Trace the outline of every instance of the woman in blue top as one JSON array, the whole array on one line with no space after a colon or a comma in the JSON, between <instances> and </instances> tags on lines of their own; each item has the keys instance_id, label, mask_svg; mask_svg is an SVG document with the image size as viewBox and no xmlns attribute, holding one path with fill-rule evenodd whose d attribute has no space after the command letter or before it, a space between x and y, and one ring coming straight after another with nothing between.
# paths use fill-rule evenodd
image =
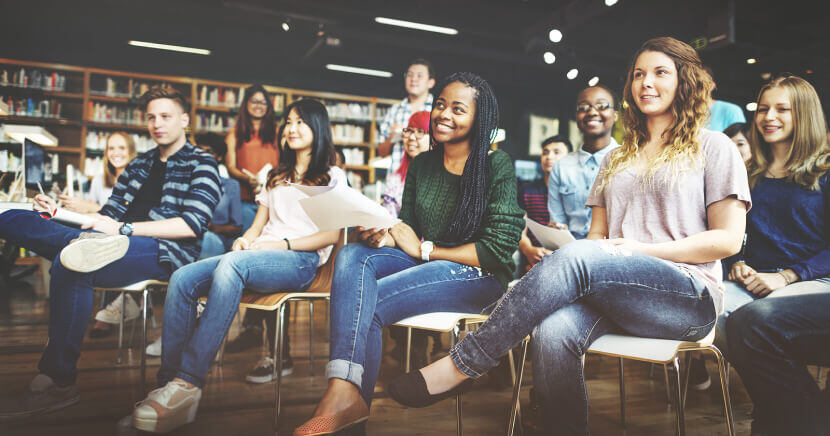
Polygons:
<instances>
[{"instance_id":1,"label":"woman in blue top","mask_svg":"<svg viewBox=\"0 0 830 436\"><path fill-rule=\"evenodd\" d=\"M809 83L797 76L787 76L774 79L760 90L754 128L748 136L753 155L747 163L749 180L754 206L747 216L747 241L743 256L732 265L725 285L724 312L718 321L716 343L726 354L726 320L731 312L754 300L770 296L778 297L803 292L830 292L830 151L826 144L826 125L818 94Z\"/></svg>"}]
</instances>

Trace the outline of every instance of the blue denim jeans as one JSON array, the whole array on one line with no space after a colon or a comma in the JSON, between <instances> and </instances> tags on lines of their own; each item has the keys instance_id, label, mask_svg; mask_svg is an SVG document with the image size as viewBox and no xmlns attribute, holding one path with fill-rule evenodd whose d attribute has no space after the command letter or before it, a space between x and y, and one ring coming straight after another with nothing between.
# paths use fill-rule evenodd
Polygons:
<instances>
[{"instance_id":1,"label":"blue denim jeans","mask_svg":"<svg viewBox=\"0 0 830 436\"><path fill-rule=\"evenodd\" d=\"M728 334L726 326L728 317L736 310L743 306L759 299L759 298L747 290L739 283L726 280L724 283L724 311L718 318L716 326L716 334L714 343L727 358L729 357ZM772 292L763 298L778 298L794 293L830 293L830 277L826 277L813 280L796 282Z\"/></svg>"},{"instance_id":2,"label":"blue denim jeans","mask_svg":"<svg viewBox=\"0 0 830 436\"><path fill-rule=\"evenodd\" d=\"M308 287L314 279L319 261L318 253L286 250L248 250L230 252L223 255L205 259L181 268L174 273L170 280L165 305L162 335L162 364L157 376L158 383L161 387L176 376L199 387L204 385L208 371L237 311L243 289L267 293L282 291L300 291ZM207 304L197 324L197 304L200 297L207 297Z\"/></svg>"},{"instance_id":3,"label":"blue denim jeans","mask_svg":"<svg viewBox=\"0 0 830 436\"><path fill-rule=\"evenodd\" d=\"M29 211L13 210L0 214L0 238L19 246L27 248L52 261L50 286L49 339L38 367L40 372L49 376L60 386L74 385L77 374L76 366L84 336L93 306L93 287L117 287L148 279L166 279L170 273L169 267L158 263L158 243L156 239L145 237L131 237L128 251L124 257L94 272L82 273L67 270L60 262L59 252L83 231L43 218L37 213Z\"/></svg>"},{"instance_id":4,"label":"blue denim jeans","mask_svg":"<svg viewBox=\"0 0 830 436\"><path fill-rule=\"evenodd\" d=\"M199 254L199 259L206 259L212 257L221 255L231 250L234 239L207 230L203 235L200 256Z\"/></svg>"},{"instance_id":5,"label":"blue denim jeans","mask_svg":"<svg viewBox=\"0 0 830 436\"><path fill-rule=\"evenodd\" d=\"M331 297L331 354L327 369L327 377L344 379L356 385L367 404L371 404L382 354L382 331L384 327L411 316L439 311L477 313L494 301L503 293L503 287L496 278L478 268L448 261L439 260L424 263L411 257L399 249L386 247L376 249L354 242L343 247L336 257Z\"/></svg>"},{"instance_id":6,"label":"blue denim jeans","mask_svg":"<svg viewBox=\"0 0 830 436\"><path fill-rule=\"evenodd\" d=\"M754 404L752 432L764 435L798 435L813 436L830 434L830 404L823 396L807 368L806 364L830 365L830 292L807 295L758 299L739 308L730 315L726 323L726 328L731 362L739 374Z\"/></svg>"},{"instance_id":7,"label":"blue denim jeans","mask_svg":"<svg viewBox=\"0 0 830 436\"><path fill-rule=\"evenodd\" d=\"M703 281L670 262L620 249L604 242L580 240L571 243L545 257L526 274L498 303L487 321L476 331L467 335L449 352L458 370L475 379L497 365L500 358L532 332L534 383L543 400L550 432L560 434L588 434L588 401L585 388L582 357L593 341L601 335L614 329L638 336L683 340L697 340L709 333L715 322L716 314L713 302Z\"/></svg>"}]
</instances>

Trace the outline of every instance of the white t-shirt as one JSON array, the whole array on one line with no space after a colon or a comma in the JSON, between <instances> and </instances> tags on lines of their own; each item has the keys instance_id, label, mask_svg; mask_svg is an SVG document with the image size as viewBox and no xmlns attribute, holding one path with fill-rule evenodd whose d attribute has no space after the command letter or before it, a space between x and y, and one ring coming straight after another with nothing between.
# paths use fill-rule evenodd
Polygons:
<instances>
[{"instance_id":1,"label":"white t-shirt","mask_svg":"<svg viewBox=\"0 0 830 436\"><path fill-rule=\"evenodd\" d=\"M93 177L91 182L89 191L84 198L91 200L100 205L103 206L111 195L113 189L112 187L108 188L104 186L104 174L102 173Z\"/></svg>"},{"instance_id":2,"label":"white t-shirt","mask_svg":"<svg viewBox=\"0 0 830 436\"><path fill-rule=\"evenodd\" d=\"M273 188L261 191L255 198L256 203L269 208L269 218L259 237L253 242L270 241L280 241L286 238L291 239L303 237L317 233L319 229L308 216L298 201L309 196L294 187L286 185L280 185ZM329 169L330 182L329 186L340 184L344 186L348 183L345 174L339 167L333 166ZM333 246L328 246L317 250L320 259L318 265L322 265L327 261Z\"/></svg>"}]
</instances>

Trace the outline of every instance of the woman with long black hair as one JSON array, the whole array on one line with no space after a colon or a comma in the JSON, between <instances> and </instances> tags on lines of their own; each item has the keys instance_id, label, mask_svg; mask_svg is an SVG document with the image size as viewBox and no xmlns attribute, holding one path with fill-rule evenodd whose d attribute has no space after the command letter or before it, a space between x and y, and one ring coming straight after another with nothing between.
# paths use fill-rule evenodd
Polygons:
<instances>
[{"instance_id":1,"label":"woman with long black hair","mask_svg":"<svg viewBox=\"0 0 830 436\"><path fill-rule=\"evenodd\" d=\"M489 152L498 121L498 108L495 95L486 80L471 73L454 73L448 77L432 109L429 128L435 148L419 155L411 161L406 177L399 223L389 229L358 229L359 243L346 245L338 254L332 283L331 320L331 351L327 371L329 385L312 418L294 431L295 435L329 434L367 420L381 359L383 327L410 316L439 311L478 312L502 295L514 268L511 256L516 249L523 227L522 213L516 202L515 175L510 157L502 151Z\"/></svg>"}]
</instances>

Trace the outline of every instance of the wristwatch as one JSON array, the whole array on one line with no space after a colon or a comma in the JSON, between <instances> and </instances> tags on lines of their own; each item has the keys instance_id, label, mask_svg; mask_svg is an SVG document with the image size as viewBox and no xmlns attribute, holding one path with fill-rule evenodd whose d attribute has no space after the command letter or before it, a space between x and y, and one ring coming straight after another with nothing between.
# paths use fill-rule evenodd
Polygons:
<instances>
[{"instance_id":1,"label":"wristwatch","mask_svg":"<svg viewBox=\"0 0 830 436\"><path fill-rule=\"evenodd\" d=\"M119 230L119 234L126 236L131 236L132 235L134 230L133 225L133 223L131 223L127 222L122 224Z\"/></svg>"},{"instance_id":2,"label":"wristwatch","mask_svg":"<svg viewBox=\"0 0 830 436\"><path fill-rule=\"evenodd\" d=\"M421 260L426 261L430 261L430 255L434 248L434 243L431 241L426 241L426 240L421 243L420 249L421 255Z\"/></svg>"}]
</instances>

